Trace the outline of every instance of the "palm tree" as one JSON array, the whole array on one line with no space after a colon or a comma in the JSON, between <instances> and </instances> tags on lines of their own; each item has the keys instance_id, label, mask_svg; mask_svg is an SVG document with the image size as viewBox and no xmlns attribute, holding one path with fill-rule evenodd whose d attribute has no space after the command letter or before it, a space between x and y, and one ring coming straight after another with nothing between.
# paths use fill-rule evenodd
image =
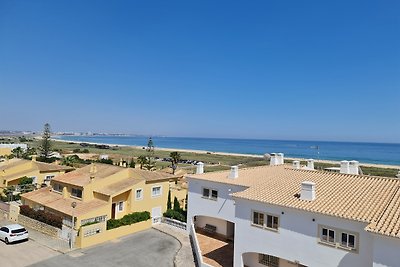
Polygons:
<instances>
[{"instance_id":1,"label":"palm tree","mask_svg":"<svg viewBox=\"0 0 400 267\"><path fill-rule=\"evenodd\" d=\"M148 161L147 157L143 155L140 155L137 159L137 161L140 165L140 169L143 169L143 167Z\"/></svg>"},{"instance_id":2,"label":"palm tree","mask_svg":"<svg viewBox=\"0 0 400 267\"><path fill-rule=\"evenodd\" d=\"M170 153L170 158L171 156L172 162L171 160L172 166L173 174L175 174L175 171L177 167L178 162L180 161L181 157L180 153L175 151Z\"/></svg>"}]
</instances>

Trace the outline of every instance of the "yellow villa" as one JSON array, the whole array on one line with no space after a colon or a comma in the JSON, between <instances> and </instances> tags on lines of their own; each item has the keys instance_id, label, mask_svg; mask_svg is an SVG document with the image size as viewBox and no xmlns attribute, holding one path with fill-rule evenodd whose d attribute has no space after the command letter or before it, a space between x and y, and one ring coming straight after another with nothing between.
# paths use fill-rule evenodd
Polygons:
<instances>
[{"instance_id":1,"label":"yellow villa","mask_svg":"<svg viewBox=\"0 0 400 267\"><path fill-rule=\"evenodd\" d=\"M50 185L51 179L74 169L70 167L34 161L22 159L11 159L0 163L0 188L1 192L8 186L17 185L22 177L26 176L32 178L35 185L39 187L43 184Z\"/></svg>"},{"instance_id":2,"label":"yellow villa","mask_svg":"<svg viewBox=\"0 0 400 267\"><path fill-rule=\"evenodd\" d=\"M51 182L51 187L41 189L24 194L21 197L22 203L36 209L41 209L48 212L59 215L63 218L63 225L71 227L72 217L74 217L74 229L78 230L84 225L99 223L102 227L94 229L92 234L92 229L84 230L81 236L90 236L98 233L105 232L105 222L110 219L119 219L126 215L134 212L149 211L152 219L145 227L150 227L152 223L156 223L161 220L163 212L166 212L166 206L170 181L175 180L175 176L161 172L155 172L104 164L92 164L54 178ZM104 241L99 238L89 244L90 245ZM72 208L74 201L76 204L75 208ZM84 248L84 245L77 245Z\"/></svg>"}]
</instances>

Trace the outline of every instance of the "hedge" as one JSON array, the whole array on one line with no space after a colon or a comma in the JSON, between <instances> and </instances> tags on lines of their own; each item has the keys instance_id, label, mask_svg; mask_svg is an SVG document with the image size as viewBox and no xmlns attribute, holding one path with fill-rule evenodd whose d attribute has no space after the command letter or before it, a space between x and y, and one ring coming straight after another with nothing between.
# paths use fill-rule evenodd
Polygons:
<instances>
[{"instance_id":1,"label":"hedge","mask_svg":"<svg viewBox=\"0 0 400 267\"><path fill-rule=\"evenodd\" d=\"M42 210L35 211L27 205L21 205L20 208L20 214L52 226L62 229L62 217L55 215L51 213L48 213Z\"/></svg>"},{"instance_id":2,"label":"hedge","mask_svg":"<svg viewBox=\"0 0 400 267\"><path fill-rule=\"evenodd\" d=\"M150 212L146 211L142 211L144 212L136 212L129 214L126 215L120 219L111 219L107 220L107 230L113 229L122 226L129 225L143 221L146 221L150 219Z\"/></svg>"},{"instance_id":3,"label":"hedge","mask_svg":"<svg viewBox=\"0 0 400 267\"><path fill-rule=\"evenodd\" d=\"M182 222L186 222L186 211L185 211L181 209L177 210L169 209L162 215L165 217L178 220Z\"/></svg>"}]
</instances>

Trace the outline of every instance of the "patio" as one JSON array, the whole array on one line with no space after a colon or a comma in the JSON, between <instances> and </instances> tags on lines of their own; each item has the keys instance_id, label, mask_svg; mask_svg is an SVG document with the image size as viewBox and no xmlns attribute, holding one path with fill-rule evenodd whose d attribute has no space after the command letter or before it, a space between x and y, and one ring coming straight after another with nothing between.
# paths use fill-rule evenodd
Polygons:
<instances>
[{"instance_id":1,"label":"patio","mask_svg":"<svg viewBox=\"0 0 400 267\"><path fill-rule=\"evenodd\" d=\"M196 234L200 248L202 253L203 261L207 264L218 267L233 267L233 258L234 246L233 242L220 235L216 234L210 235L200 228L196 228Z\"/></svg>"}]
</instances>

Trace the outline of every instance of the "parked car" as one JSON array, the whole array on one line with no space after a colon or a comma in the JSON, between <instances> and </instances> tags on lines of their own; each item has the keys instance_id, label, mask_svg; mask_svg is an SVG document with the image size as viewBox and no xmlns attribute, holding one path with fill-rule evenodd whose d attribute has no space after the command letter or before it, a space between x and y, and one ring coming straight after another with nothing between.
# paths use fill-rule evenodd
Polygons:
<instances>
[{"instance_id":1,"label":"parked car","mask_svg":"<svg viewBox=\"0 0 400 267\"><path fill-rule=\"evenodd\" d=\"M23 240L28 240L29 237L28 232L24 227L18 224L14 224L10 225L7 225L0 228L0 239L4 241L7 244Z\"/></svg>"}]
</instances>

